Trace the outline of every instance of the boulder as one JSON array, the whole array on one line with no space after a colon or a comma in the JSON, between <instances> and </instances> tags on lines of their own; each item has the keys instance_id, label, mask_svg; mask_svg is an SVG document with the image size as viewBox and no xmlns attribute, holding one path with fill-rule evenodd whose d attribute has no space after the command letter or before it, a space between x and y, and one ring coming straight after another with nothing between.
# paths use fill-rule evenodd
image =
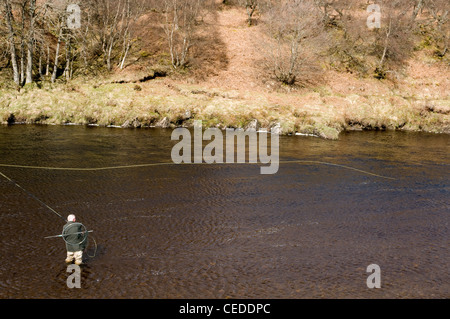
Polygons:
<instances>
[{"instance_id":1,"label":"boulder","mask_svg":"<svg viewBox=\"0 0 450 319\"><path fill-rule=\"evenodd\" d=\"M260 127L260 125L258 121L258 120L254 119L256 120L253 120L247 125L246 130L249 131L258 131Z\"/></svg>"},{"instance_id":2,"label":"boulder","mask_svg":"<svg viewBox=\"0 0 450 319\"><path fill-rule=\"evenodd\" d=\"M134 128L140 128L142 125L138 119L137 118L133 120L132 125Z\"/></svg>"},{"instance_id":3,"label":"boulder","mask_svg":"<svg viewBox=\"0 0 450 319\"><path fill-rule=\"evenodd\" d=\"M179 116L179 120L183 121L190 120L188 119L192 118L192 114L191 111L188 110L186 111L181 115Z\"/></svg>"},{"instance_id":4,"label":"boulder","mask_svg":"<svg viewBox=\"0 0 450 319\"><path fill-rule=\"evenodd\" d=\"M170 126L170 121L168 117L164 117L161 121L160 120L156 126L158 127L165 128L169 128Z\"/></svg>"},{"instance_id":5,"label":"boulder","mask_svg":"<svg viewBox=\"0 0 450 319\"><path fill-rule=\"evenodd\" d=\"M131 127L130 121L128 120L127 120L120 126L123 128L127 128Z\"/></svg>"},{"instance_id":6,"label":"boulder","mask_svg":"<svg viewBox=\"0 0 450 319\"><path fill-rule=\"evenodd\" d=\"M131 121L129 120L127 120L120 126L123 128L139 128L143 126L137 118Z\"/></svg>"},{"instance_id":7,"label":"boulder","mask_svg":"<svg viewBox=\"0 0 450 319\"><path fill-rule=\"evenodd\" d=\"M271 134L275 134L280 135L282 134L282 130L281 125L282 124L278 123L274 125L271 129Z\"/></svg>"}]
</instances>

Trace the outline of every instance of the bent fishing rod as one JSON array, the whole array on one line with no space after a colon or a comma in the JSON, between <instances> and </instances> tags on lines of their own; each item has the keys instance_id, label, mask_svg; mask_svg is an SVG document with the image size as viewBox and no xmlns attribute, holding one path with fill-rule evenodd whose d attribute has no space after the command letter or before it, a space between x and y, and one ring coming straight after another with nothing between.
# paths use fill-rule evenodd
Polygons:
<instances>
[{"instance_id":1,"label":"bent fishing rod","mask_svg":"<svg viewBox=\"0 0 450 319\"><path fill-rule=\"evenodd\" d=\"M68 221L63 217L55 210L41 200L21 186L16 182L1 172L0 171L0 176L4 177L7 180L17 187L23 191L29 196L34 199L38 202L43 206L48 209L59 217L66 222Z\"/></svg>"},{"instance_id":2,"label":"bent fishing rod","mask_svg":"<svg viewBox=\"0 0 450 319\"><path fill-rule=\"evenodd\" d=\"M51 236L44 237L45 239L56 238L62 238L60 237L64 238L65 236L81 234L92 233L93 231L92 229L91 231L87 231L79 232L74 233L65 235L64 234Z\"/></svg>"},{"instance_id":3,"label":"bent fishing rod","mask_svg":"<svg viewBox=\"0 0 450 319\"><path fill-rule=\"evenodd\" d=\"M1 172L0 171L0 176L4 177L4 178L17 187L23 191L29 196L34 199L38 202L43 206L55 214L65 222L67 222L67 221L64 217L51 207L38 198L30 192L24 188L16 182ZM45 239L50 238L55 238L62 237L64 240L64 236L68 236L66 235L62 234L60 235L45 237ZM90 230L92 231L86 231L75 234L87 233L91 233L94 231Z\"/></svg>"}]
</instances>

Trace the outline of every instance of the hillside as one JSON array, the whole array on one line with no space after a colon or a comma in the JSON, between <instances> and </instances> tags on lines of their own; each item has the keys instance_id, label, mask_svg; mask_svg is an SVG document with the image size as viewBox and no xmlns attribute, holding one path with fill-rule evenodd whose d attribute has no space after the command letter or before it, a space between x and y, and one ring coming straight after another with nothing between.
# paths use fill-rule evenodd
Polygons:
<instances>
[{"instance_id":1,"label":"hillside","mask_svg":"<svg viewBox=\"0 0 450 319\"><path fill-rule=\"evenodd\" d=\"M248 27L245 10L234 6L222 6L219 10L209 12L203 17L195 35L196 41L192 49L191 63L188 68L175 71L170 67L164 31L151 12L138 20L138 35L124 69L115 68L108 75L78 76L66 83L43 83L24 87L19 91L7 88L0 92L0 122L5 123L22 123L59 124L70 123L112 126L137 127L155 126L160 127L191 126L194 119L202 119L205 126L230 127L246 127L256 119L260 128L269 130L279 124L283 134L311 134L335 140L342 130L374 129L378 130L395 129L444 133L450 133L450 87L449 66L447 62L430 58L425 49L415 52L396 75L382 80L341 70L322 64L318 76L294 86L282 85L273 78L264 64L264 17L257 16L255 25Z\"/></svg>"}]
</instances>

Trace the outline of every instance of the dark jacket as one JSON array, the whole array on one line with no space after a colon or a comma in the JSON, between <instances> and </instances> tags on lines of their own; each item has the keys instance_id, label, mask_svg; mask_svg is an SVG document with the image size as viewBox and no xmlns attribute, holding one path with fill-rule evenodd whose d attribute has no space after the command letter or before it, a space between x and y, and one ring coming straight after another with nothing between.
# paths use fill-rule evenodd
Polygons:
<instances>
[{"instance_id":1,"label":"dark jacket","mask_svg":"<svg viewBox=\"0 0 450 319\"><path fill-rule=\"evenodd\" d=\"M88 233L85 228L81 223L73 222L67 222L63 229L63 233L62 234L64 239L66 243L66 248L68 252L82 251L86 248L87 244Z\"/></svg>"}]
</instances>

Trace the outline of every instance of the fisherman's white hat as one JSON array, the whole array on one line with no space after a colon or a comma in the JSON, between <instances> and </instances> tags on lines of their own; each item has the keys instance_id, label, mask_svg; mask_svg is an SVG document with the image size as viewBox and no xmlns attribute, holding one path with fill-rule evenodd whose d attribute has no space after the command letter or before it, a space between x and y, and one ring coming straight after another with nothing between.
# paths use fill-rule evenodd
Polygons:
<instances>
[{"instance_id":1,"label":"fisherman's white hat","mask_svg":"<svg viewBox=\"0 0 450 319\"><path fill-rule=\"evenodd\" d=\"M68 216L67 220L71 222L74 222L76 218L76 216L72 214Z\"/></svg>"}]
</instances>

